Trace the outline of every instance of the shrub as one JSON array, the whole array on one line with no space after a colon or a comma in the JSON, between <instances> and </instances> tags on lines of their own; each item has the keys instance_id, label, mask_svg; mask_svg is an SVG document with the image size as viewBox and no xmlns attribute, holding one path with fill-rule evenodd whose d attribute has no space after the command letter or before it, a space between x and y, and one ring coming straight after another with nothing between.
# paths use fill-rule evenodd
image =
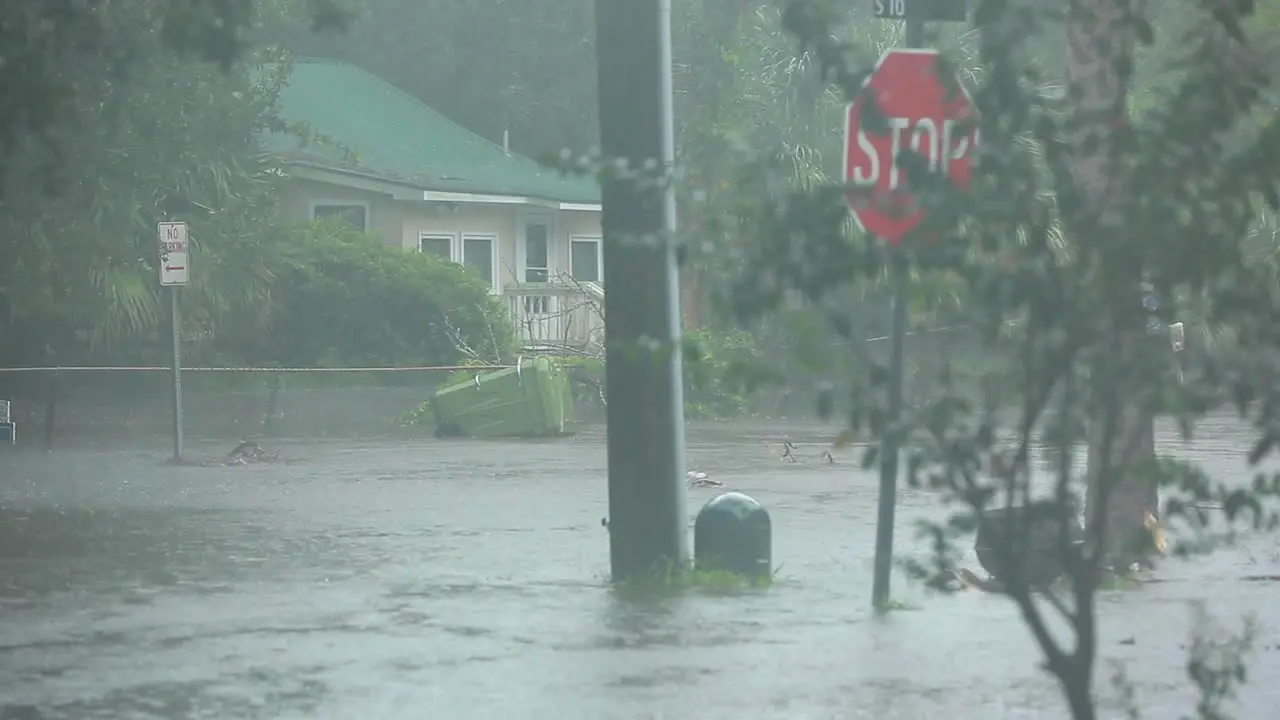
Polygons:
<instances>
[{"instance_id":1,"label":"shrub","mask_svg":"<svg viewBox=\"0 0 1280 720\"><path fill-rule=\"evenodd\" d=\"M282 252L271 296L271 333L261 346L266 361L288 366L344 366L453 365L467 357L460 344L494 361L510 353L514 334L504 309L490 293L488 283L463 267L425 255L385 245L376 238L332 222L321 222L288 230L290 241Z\"/></svg>"},{"instance_id":2,"label":"shrub","mask_svg":"<svg viewBox=\"0 0 1280 720\"><path fill-rule=\"evenodd\" d=\"M753 334L739 330L719 331L700 329L686 331L684 335L684 360L683 373L686 416L693 418L710 418L727 419L746 413L764 372L765 360L758 341Z\"/></svg>"}]
</instances>

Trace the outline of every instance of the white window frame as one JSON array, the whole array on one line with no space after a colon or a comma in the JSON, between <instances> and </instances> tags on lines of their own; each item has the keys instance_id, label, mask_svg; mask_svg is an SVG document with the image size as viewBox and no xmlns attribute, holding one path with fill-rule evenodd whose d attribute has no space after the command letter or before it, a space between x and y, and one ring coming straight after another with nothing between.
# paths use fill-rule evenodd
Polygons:
<instances>
[{"instance_id":1,"label":"white window frame","mask_svg":"<svg viewBox=\"0 0 1280 720\"><path fill-rule=\"evenodd\" d=\"M571 278L574 272L573 263L573 244L577 242L591 242L595 244L597 249L597 279L591 282L603 283L604 278L603 263L603 246L602 237L597 235L572 235L569 240L568 257L569 271Z\"/></svg>"},{"instance_id":2,"label":"white window frame","mask_svg":"<svg viewBox=\"0 0 1280 720\"><path fill-rule=\"evenodd\" d=\"M547 255L546 266L547 282L553 282L557 275L558 270L555 251L556 247L556 235L557 229L554 215L550 213L536 212L521 212L519 216L519 226L516 264L519 283L526 283L529 268L526 263L528 255L527 248L527 227L531 224L538 224L545 225L547 229Z\"/></svg>"},{"instance_id":3,"label":"white window frame","mask_svg":"<svg viewBox=\"0 0 1280 720\"><path fill-rule=\"evenodd\" d=\"M459 263L461 256L461 247L458 233L454 232L443 232L421 231L418 234L418 238L416 250L420 253L422 252L422 242L427 239L436 240L448 240L450 249L448 262Z\"/></svg>"},{"instance_id":4,"label":"white window frame","mask_svg":"<svg viewBox=\"0 0 1280 720\"><path fill-rule=\"evenodd\" d=\"M490 244L491 264L489 281L492 293L498 293L501 262L500 255L500 236L495 233L476 232L474 233L463 233L459 241L458 262L465 267L465 249L467 240L487 240Z\"/></svg>"},{"instance_id":5,"label":"white window frame","mask_svg":"<svg viewBox=\"0 0 1280 720\"><path fill-rule=\"evenodd\" d=\"M314 198L308 200L308 221L313 222L317 221L316 210L321 207L361 207L364 211L364 219L365 227L359 231L364 232L369 232L373 225L371 202L366 200Z\"/></svg>"}]
</instances>

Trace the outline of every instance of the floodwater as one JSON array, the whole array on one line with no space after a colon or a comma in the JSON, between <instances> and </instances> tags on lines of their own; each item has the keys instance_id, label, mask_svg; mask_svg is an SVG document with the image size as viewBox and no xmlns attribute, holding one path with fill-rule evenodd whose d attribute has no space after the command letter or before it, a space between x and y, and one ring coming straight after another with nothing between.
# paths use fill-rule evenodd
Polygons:
<instances>
[{"instance_id":1,"label":"floodwater","mask_svg":"<svg viewBox=\"0 0 1280 720\"><path fill-rule=\"evenodd\" d=\"M732 596L697 594L642 602L618 597L607 588L605 441L597 430L555 442L391 441L271 443L294 463L218 468L164 466L163 443L126 450L76 449L0 456L0 718L414 719L427 718L736 718L994 719L1067 717L1056 686L1038 667L1039 654L1009 601L989 594L928 595L895 576L895 595L909 607L878 619L868 613L876 481L849 456L820 463L820 429L791 427L802 462L784 465L765 445L782 431L744 425L690 430L689 465L761 500L773 513L778 582L771 590ZM1194 562L1168 561L1159 572L1169 582L1103 594L1098 685L1107 717L1121 717L1109 688L1112 661L1125 664L1147 718L1172 718L1190 710L1194 695L1184 678L1191 601L1199 600L1231 630L1250 612L1262 621L1249 679L1237 708L1239 718L1270 718L1280 703L1280 587L1239 579L1280 567L1280 545L1269 536ZM1227 421L1207 425L1195 446L1177 451L1202 460L1214 475L1243 477L1243 434ZM903 490L896 542L900 555L926 552L911 524L939 512L933 496ZM225 453L226 442L193 445L193 458ZM721 490L691 489L691 511ZM1165 432L1161 450L1178 447Z\"/></svg>"}]
</instances>

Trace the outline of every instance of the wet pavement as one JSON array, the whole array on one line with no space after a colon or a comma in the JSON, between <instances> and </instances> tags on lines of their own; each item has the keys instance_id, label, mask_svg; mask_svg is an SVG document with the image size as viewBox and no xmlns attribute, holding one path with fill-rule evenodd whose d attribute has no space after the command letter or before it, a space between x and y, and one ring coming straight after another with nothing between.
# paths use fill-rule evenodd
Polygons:
<instances>
[{"instance_id":1,"label":"wet pavement","mask_svg":"<svg viewBox=\"0 0 1280 720\"><path fill-rule=\"evenodd\" d=\"M895 596L910 606L878 620L868 613L876 479L847 456L820 463L822 430L790 427L802 462L785 465L766 446L780 431L738 424L690 431L690 466L726 483L726 488L690 490L691 511L722 490L742 490L761 500L773 513L778 583L770 590L729 597L697 593L644 603L618 597L605 587L609 544L599 521L606 511L605 448L599 431L553 442L393 441L270 443L298 462L213 468L163 466L164 443L128 450L81 449L0 455L0 708L37 707L44 718L390 719L451 718L778 718L1066 718L1059 695L1011 604L999 597L972 593L933 597L895 577ZM1239 581L1241 576L1280 568L1280 542L1269 536L1201 560L1162 565L1163 583L1103 595L1099 695L1109 699L1110 660L1124 662L1148 718L1176 718L1192 707L1184 669L1193 599L1235 629L1244 614L1257 613L1262 628L1237 716L1269 719L1280 704L1280 586ZM1176 451L1202 460L1214 475L1243 477L1244 434L1228 420L1207 424L1194 447ZM940 512L935 497L903 490L896 543L901 554L926 552L911 524ZM234 443L192 445L194 458L224 453ZM1104 717L1122 716L1109 700ZM1165 432L1161 450L1177 446Z\"/></svg>"}]
</instances>

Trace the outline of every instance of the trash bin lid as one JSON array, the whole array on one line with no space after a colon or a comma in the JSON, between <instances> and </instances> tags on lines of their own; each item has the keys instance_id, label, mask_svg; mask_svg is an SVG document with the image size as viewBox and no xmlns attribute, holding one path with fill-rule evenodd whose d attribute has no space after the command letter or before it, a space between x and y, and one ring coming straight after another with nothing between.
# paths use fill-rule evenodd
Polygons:
<instances>
[{"instance_id":1,"label":"trash bin lid","mask_svg":"<svg viewBox=\"0 0 1280 720\"><path fill-rule=\"evenodd\" d=\"M742 493L736 492L727 492L712 499L705 504L699 514L711 512L732 514L742 518L758 512L762 512L763 508L758 501Z\"/></svg>"}]
</instances>

